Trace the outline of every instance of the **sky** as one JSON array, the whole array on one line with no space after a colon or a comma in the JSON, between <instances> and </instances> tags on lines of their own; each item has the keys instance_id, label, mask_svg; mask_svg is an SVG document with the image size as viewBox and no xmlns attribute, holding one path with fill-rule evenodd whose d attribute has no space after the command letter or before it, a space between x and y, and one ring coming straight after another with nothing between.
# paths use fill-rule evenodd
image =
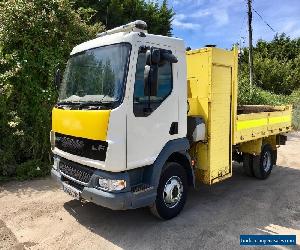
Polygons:
<instances>
[{"instance_id":1,"label":"sky","mask_svg":"<svg viewBox=\"0 0 300 250\"><path fill-rule=\"evenodd\" d=\"M248 46L247 13L247 0L168 0L169 6L173 8L176 14L172 23L173 27L173 36L184 39L186 46L190 46L193 49L202 47L208 44L213 44L223 48L231 48L234 43L239 43L243 46ZM262 17L264 21L253 11L253 36L254 44L258 39L271 40L275 34L284 32L289 36L293 38L300 37L300 0L253 0L253 7ZM273 32L264 22L265 20L274 30Z\"/></svg>"}]
</instances>

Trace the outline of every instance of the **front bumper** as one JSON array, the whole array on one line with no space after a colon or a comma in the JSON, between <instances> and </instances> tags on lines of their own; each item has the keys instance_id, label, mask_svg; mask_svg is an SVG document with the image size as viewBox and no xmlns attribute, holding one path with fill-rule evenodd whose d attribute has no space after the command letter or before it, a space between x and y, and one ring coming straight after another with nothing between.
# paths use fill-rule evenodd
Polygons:
<instances>
[{"instance_id":1,"label":"front bumper","mask_svg":"<svg viewBox=\"0 0 300 250\"><path fill-rule=\"evenodd\" d=\"M91 186L92 185L87 185L89 186L84 186L82 190L78 190L80 193L80 197L83 199L104 207L109 208L113 210L122 210L133 209L147 206L152 205L156 198L156 191L153 187L143 192L136 193L131 191L115 193L113 192L107 192ZM52 178L62 185L63 182L63 178L62 174L58 171L52 168L51 173ZM115 175L120 175L120 172Z\"/></svg>"}]
</instances>

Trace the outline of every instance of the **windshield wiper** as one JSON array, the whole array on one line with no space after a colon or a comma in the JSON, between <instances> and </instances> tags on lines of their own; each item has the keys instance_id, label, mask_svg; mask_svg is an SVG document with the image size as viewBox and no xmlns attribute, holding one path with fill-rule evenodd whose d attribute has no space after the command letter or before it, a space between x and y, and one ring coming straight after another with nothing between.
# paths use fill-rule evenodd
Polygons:
<instances>
[{"instance_id":1,"label":"windshield wiper","mask_svg":"<svg viewBox=\"0 0 300 250\"><path fill-rule=\"evenodd\" d=\"M73 108L70 109L82 109L88 107L93 107L97 109L106 108L115 104L115 101L111 102L105 102L101 100L102 101L74 101L76 102L68 101L62 101L57 103L56 106L59 107L68 106Z\"/></svg>"},{"instance_id":2,"label":"windshield wiper","mask_svg":"<svg viewBox=\"0 0 300 250\"><path fill-rule=\"evenodd\" d=\"M85 107L88 106L96 106L101 105L103 104L99 101L84 101L86 102L82 102L79 104L79 108Z\"/></svg>"},{"instance_id":3,"label":"windshield wiper","mask_svg":"<svg viewBox=\"0 0 300 250\"><path fill-rule=\"evenodd\" d=\"M85 102L81 102L78 107L80 109L87 107L95 107L99 109L112 105L112 102L108 102L96 101L87 101Z\"/></svg>"},{"instance_id":4,"label":"windshield wiper","mask_svg":"<svg viewBox=\"0 0 300 250\"><path fill-rule=\"evenodd\" d=\"M63 108L63 110L66 106L69 110L69 108L73 109L73 107L75 107L79 105L81 103L77 101L76 102L68 101L61 101L59 102L54 106L58 108Z\"/></svg>"},{"instance_id":5,"label":"windshield wiper","mask_svg":"<svg viewBox=\"0 0 300 250\"><path fill-rule=\"evenodd\" d=\"M58 102L57 105L77 105L81 103L82 102L75 101L77 102L71 101L60 101L62 102Z\"/></svg>"}]
</instances>

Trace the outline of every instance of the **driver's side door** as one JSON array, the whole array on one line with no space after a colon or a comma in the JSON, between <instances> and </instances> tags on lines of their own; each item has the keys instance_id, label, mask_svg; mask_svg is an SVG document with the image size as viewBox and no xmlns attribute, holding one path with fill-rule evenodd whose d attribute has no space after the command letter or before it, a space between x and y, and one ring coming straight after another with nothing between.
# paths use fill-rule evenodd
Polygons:
<instances>
[{"instance_id":1,"label":"driver's side door","mask_svg":"<svg viewBox=\"0 0 300 250\"><path fill-rule=\"evenodd\" d=\"M146 63L146 51L147 47L141 46L138 53L135 76L134 83L134 89L128 105L127 126L127 168L129 169L148 165L152 164L166 143L171 140L178 138L178 94L176 90L177 70L176 64L172 64L168 62L158 67L158 86L156 96L150 96L150 112L149 109L149 96L145 95L144 90L144 71Z\"/></svg>"}]
</instances>

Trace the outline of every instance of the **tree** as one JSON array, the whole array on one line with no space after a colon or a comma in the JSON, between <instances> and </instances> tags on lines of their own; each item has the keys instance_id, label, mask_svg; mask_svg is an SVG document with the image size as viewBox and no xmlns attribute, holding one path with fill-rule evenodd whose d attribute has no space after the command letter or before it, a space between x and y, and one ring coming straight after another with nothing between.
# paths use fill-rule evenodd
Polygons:
<instances>
[{"instance_id":1,"label":"tree","mask_svg":"<svg viewBox=\"0 0 300 250\"><path fill-rule=\"evenodd\" d=\"M263 40L259 40L253 50L254 58L254 79L255 85L265 90L278 94L290 95L296 89L300 88L300 39L292 39L283 34L279 35L276 35L272 41L268 42ZM242 52L240 60L241 76L246 83L248 80L248 48L245 48Z\"/></svg>"},{"instance_id":2,"label":"tree","mask_svg":"<svg viewBox=\"0 0 300 250\"><path fill-rule=\"evenodd\" d=\"M100 24L87 25L74 10L68 0L7 0L0 3L0 139L0 175L12 175L16 173L20 176L34 177L49 172L49 134L51 122L51 110L57 98L57 91L53 83L53 75L57 67L63 68L71 50L75 45L94 37L97 32L104 30Z\"/></svg>"},{"instance_id":3,"label":"tree","mask_svg":"<svg viewBox=\"0 0 300 250\"><path fill-rule=\"evenodd\" d=\"M171 30L172 32L171 24L174 14L172 8L168 8L167 2L168 1L164 0L160 6L157 2L151 1L147 2L144 0L104 0L100 1L96 0L75 0L75 7L83 13L82 15L86 17L88 9L90 14L89 18L89 22L93 24L99 22L103 23L106 27L106 29L110 29L130 22L138 19L146 21L148 25L148 29L149 33L171 36Z\"/></svg>"}]
</instances>

